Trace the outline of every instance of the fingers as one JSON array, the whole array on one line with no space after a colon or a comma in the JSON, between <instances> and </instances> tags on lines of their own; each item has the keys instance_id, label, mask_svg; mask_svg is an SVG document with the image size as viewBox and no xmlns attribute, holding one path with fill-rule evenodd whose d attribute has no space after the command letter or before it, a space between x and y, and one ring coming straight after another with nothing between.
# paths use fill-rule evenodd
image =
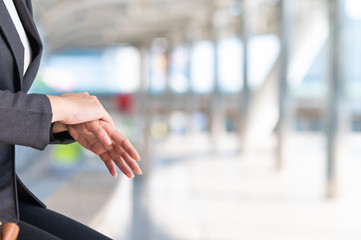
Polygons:
<instances>
[{"instance_id":1,"label":"fingers","mask_svg":"<svg viewBox=\"0 0 361 240\"><path fill-rule=\"evenodd\" d=\"M142 172L138 164L135 160L131 158L125 150L118 146L114 146L115 149L120 156L122 156L122 158L133 171L135 173L140 175Z\"/></svg>"},{"instance_id":2,"label":"fingers","mask_svg":"<svg viewBox=\"0 0 361 240\"><path fill-rule=\"evenodd\" d=\"M140 157L138 153L135 148L134 148L129 140L123 135L119 132L115 130L112 136L115 142L119 144L126 152L127 153L135 160L140 161Z\"/></svg>"},{"instance_id":3,"label":"fingers","mask_svg":"<svg viewBox=\"0 0 361 240\"><path fill-rule=\"evenodd\" d=\"M89 131L91 131L95 136L100 141L106 146L108 146L112 144L112 142L106 131L100 126L98 121L93 121L85 124Z\"/></svg>"},{"instance_id":4,"label":"fingers","mask_svg":"<svg viewBox=\"0 0 361 240\"><path fill-rule=\"evenodd\" d=\"M118 157L119 158L113 159L114 162L117 166L126 176L130 178L134 178L134 174L133 173L129 168L122 158Z\"/></svg>"},{"instance_id":5,"label":"fingers","mask_svg":"<svg viewBox=\"0 0 361 240\"><path fill-rule=\"evenodd\" d=\"M78 142L83 146L88 149L89 149L90 143L88 139L89 138L85 136L85 127L81 125L68 125L68 130L71 136Z\"/></svg>"},{"instance_id":6,"label":"fingers","mask_svg":"<svg viewBox=\"0 0 361 240\"><path fill-rule=\"evenodd\" d=\"M99 156L103 161L105 164L108 170L113 177L117 177L116 169L113 162L107 153L106 152L104 153L99 155Z\"/></svg>"},{"instance_id":7,"label":"fingers","mask_svg":"<svg viewBox=\"0 0 361 240\"><path fill-rule=\"evenodd\" d=\"M128 139L123 135L112 127L110 123L100 120L74 125L69 125L69 133L84 147L99 156L103 161L111 175L117 177L115 164L128 178L134 178L133 172L136 174L143 174L137 162L140 160L139 155Z\"/></svg>"},{"instance_id":8,"label":"fingers","mask_svg":"<svg viewBox=\"0 0 361 240\"><path fill-rule=\"evenodd\" d=\"M79 124L75 125L68 125L69 132L74 139L81 145L85 148L93 152L94 154L99 155L105 152L106 150L104 144L97 139L92 132L87 129L84 124Z\"/></svg>"},{"instance_id":9,"label":"fingers","mask_svg":"<svg viewBox=\"0 0 361 240\"><path fill-rule=\"evenodd\" d=\"M130 142L124 135L117 131L112 127L110 125L103 121L101 121L99 122L101 126L108 134L112 138L116 145L118 145L122 147L129 155L131 157L135 160L140 161L141 159L138 153L135 148L134 148Z\"/></svg>"},{"instance_id":10,"label":"fingers","mask_svg":"<svg viewBox=\"0 0 361 240\"><path fill-rule=\"evenodd\" d=\"M121 155L115 148L116 145L113 144L111 149L107 151L107 153L110 158L118 167L124 174L130 178L132 178L134 177L134 173L133 175L132 171L137 174L142 174L142 172L138 165L136 161L132 159L123 151L123 152Z\"/></svg>"}]
</instances>

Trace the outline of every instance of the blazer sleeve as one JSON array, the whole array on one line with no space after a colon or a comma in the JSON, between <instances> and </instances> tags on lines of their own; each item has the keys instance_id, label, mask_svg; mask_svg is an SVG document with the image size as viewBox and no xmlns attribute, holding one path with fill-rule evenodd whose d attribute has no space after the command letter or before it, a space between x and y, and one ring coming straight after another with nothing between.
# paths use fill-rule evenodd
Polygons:
<instances>
[{"instance_id":1,"label":"blazer sleeve","mask_svg":"<svg viewBox=\"0 0 361 240\"><path fill-rule=\"evenodd\" d=\"M0 142L7 144L14 144L32 147L36 149L42 150L49 144L51 127L52 113L51 105L49 100L44 94L27 94L23 92L12 93L10 90L0 90Z\"/></svg>"}]
</instances>

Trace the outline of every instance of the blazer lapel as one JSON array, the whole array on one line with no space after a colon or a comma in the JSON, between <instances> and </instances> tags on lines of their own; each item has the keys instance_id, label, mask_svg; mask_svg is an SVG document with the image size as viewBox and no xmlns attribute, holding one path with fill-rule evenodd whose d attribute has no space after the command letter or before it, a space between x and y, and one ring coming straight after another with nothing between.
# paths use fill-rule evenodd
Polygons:
<instances>
[{"instance_id":1,"label":"blazer lapel","mask_svg":"<svg viewBox=\"0 0 361 240\"><path fill-rule=\"evenodd\" d=\"M13 55L16 63L17 69L17 73L15 85L16 90L20 90L21 88L21 83L23 74L24 60L23 58L24 54L24 48L21 42L20 38L9 14L5 5L3 1L0 1L0 29L3 35L3 36L9 47L9 48Z\"/></svg>"},{"instance_id":2,"label":"blazer lapel","mask_svg":"<svg viewBox=\"0 0 361 240\"><path fill-rule=\"evenodd\" d=\"M24 76L23 80L23 84L22 91L27 92L37 74L40 63L42 52L42 46L41 39L37 30L34 22L29 10L25 4L22 0L13 0L16 7L26 33L30 43L32 50L32 60Z\"/></svg>"}]
</instances>

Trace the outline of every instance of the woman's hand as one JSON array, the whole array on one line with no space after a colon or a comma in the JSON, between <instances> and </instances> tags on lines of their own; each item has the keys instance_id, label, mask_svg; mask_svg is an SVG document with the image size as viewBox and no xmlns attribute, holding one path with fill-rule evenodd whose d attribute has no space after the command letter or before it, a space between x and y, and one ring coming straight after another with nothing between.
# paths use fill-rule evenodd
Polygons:
<instances>
[{"instance_id":1,"label":"woman's hand","mask_svg":"<svg viewBox=\"0 0 361 240\"><path fill-rule=\"evenodd\" d=\"M88 122L100 119L107 122L112 125L113 125L112 119L108 113L104 108L97 98L97 97L89 95L89 93L69 93L58 96L48 96L51 104L53 115L52 122L60 122L67 125L72 124L77 124L81 123Z\"/></svg>"},{"instance_id":2,"label":"woman's hand","mask_svg":"<svg viewBox=\"0 0 361 240\"><path fill-rule=\"evenodd\" d=\"M140 159L139 155L128 139L118 131L108 122L101 120L97 120L93 121L67 126L68 130L72 137L84 147L99 156L104 162L112 176L117 177L116 170L114 163L124 174L130 178L135 177L130 168L137 174L143 174L137 163Z\"/></svg>"}]
</instances>

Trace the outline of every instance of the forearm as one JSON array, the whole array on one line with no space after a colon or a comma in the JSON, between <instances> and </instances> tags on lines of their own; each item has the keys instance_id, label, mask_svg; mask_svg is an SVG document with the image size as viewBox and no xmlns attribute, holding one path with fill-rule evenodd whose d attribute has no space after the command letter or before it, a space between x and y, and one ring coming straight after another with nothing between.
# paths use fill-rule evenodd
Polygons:
<instances>
[{"instance_id":1,"label":"forearm","mask_svg":"<svg viewBox=\"0 0 361 240\"><path fill-rule=\"evenodd\" d=\"M97 98L98 97L93 96L88 93L70 93L68 94L63 94L59 96L47 96L50 102L52 110L52 122L60 122L66 125L73 124L78 124L92 121L101 119L113 125L113 121L109 114L104 108Z\"/></svg>"},{"instance_id":2,"label":"forearm","mask_svg":"<svg viewBox=\"0 0 361 240\"><path fill-rule=\"evenodd\" d=\"M53 117L52 118L52 123L56 122L60 122L64 121L66 115L65 114L64 108L63 106L64 104L62 98L58 96L52 96L48 95L47 98L48 96L51 105ZM63 125L65 126L64 123Z\"/></svg>"}]
</instances>

